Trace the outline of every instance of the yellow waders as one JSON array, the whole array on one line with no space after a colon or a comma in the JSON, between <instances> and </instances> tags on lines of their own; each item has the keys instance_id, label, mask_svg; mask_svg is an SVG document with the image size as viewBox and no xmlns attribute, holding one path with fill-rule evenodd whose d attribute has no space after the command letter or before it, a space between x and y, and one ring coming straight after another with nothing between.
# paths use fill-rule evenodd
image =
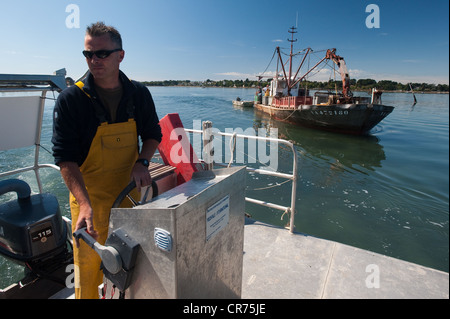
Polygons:
<instances>
[{"instance_id":1,"label":"yellow waders","mask_svg":"<svg viewBox=\"0 0 450 319\"><path fill-rule=\"evenodd\" d=\"M134 164L138 157L138 145L136 125L135 120L130 118L128 122L111 124L103 123L98 127L97 132L92 142L87 158L80 168L90 199L94 215L93 219L94 227L99 235L98 242L103 245L107 239L110 213L113 204L116 198L130 181L131 171ZM98 286L102 283L103 274L100 268L101 261L97 253L80 239L80 248L74 247L75 281L75 298L80 299L99 299ZM77 221L79 213L79 206L74 196L70 193L70 203L72 219L73 232Z\"/></svg>"}]
</instances>

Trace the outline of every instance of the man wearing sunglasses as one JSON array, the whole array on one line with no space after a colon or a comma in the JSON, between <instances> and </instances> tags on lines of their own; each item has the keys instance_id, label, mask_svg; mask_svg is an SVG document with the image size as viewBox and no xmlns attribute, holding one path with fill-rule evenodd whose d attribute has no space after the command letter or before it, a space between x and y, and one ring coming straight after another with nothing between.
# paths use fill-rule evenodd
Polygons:
<instances>
[{"instance_id":1,"label":"man wearing sunglasses","mask_svg":"<svg viewBox=\"0 0 450 319\"><path fill-rule=\"evenodd\" d=\"M153 100L147 88L138 82L130 81L119 68L125 55L120 34L116 29L98 21L87 28L83 54L86 59L89 71L85 79L61 92L56 103L54 112L53 149L56 164L60 167L62 176L70 192L70 202L73 232L84 227L101 244L105 243L108 231L109 216L113 202L120 192L131 180L135 180L138 192L143 187L151 184L151 179L148 169L149 162L162 138L161 131ZM101 261L97 254L81 240L74 248L75 280L75 298L98 298L98 285L102 282ZM138 136L143 144L139 150Z\"/></svg>"}]
</instances>

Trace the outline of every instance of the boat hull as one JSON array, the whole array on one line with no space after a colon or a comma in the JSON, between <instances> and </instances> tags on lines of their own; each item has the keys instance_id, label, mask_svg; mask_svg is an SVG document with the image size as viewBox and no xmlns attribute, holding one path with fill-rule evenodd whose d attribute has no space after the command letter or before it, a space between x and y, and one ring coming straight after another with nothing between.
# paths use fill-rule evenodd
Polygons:
<instances>
[{"instance_id":1,"label":"boat hull","mask_svg":"<svg viewBox=\"0 0 450 319\"><path fill-rule=\"evenodd\" d=\"M298 125L337 132L349 134L358 134L356 135L366 134L393 111L394 107L378 104L343 104L321 105L305 105L278 107L260 104L255 104L255 108L270 115L274 119Z\"/></svg>"}]
</instances>

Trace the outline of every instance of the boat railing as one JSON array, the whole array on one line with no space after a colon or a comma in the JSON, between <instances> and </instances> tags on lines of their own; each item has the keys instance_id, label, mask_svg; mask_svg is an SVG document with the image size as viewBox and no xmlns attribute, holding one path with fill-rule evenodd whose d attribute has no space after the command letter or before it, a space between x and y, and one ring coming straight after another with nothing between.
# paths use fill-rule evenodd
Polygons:
<instances>
[{"instance_id":1,"label":"boat railing","mask_svg":"<svg viewBox=\"0 0 450 319\"><path fill-rule=\"evenodd\" d=\"M272 105L279 107L295 108L296 106L301 105L308 105L312 104L312 97L308 96L290 96L286 97L274 97L273 100Z\"/></svg>"},{"instance_id":2,"label":"boat railing","mask_svg":"<svg viewBox=\"0 0 450 319\"><path fill-rule=\"evenodd\" d=\"M0 118L0 151L13 150L28 147L35 147L34 156L34 162L32 166L12 170L4 172L0 172L0 178L19 174L30 171L34 171L40 193L43 193L43 189L39 173L40 168L50 168L60 170L57 166L52 164L40 163L39 160L41 135L46 96L49 91L62 91L66 86L66 69L57 70L53 75L31 75L9 74L0 74L0 93L6 93L6 96L0 96L0 106L2 110L2 115ZM39 96L32 96L29 92L41 92Z\"/></svg>"},{"instance_id":3,"label":"boat railing","mask_svg":"<svg viewBox=\"0 0 450 319\"><path fill-rule=\"evenodd\" d=\"M203 130L189 129L185 129L186 132L196 134L202 134L203 146L201 152L203 161L208 169L212 169L214 165L229 167L232 165L236 151L236 139L240 138L242 139L262 141L266 143L276 143L287 146L292 152L293 161L292 164L292 174L285 173L275 170L247 167L246 170L253 173L277 177L292 181L291 194L291 198L290 205L288 206L272 203L263 200L247 197L245 198L246 202L252 203L281 211L285 214L290 214L289 226L289 230L292 234L295 229L295 221L297 182L298 156L294 144L288 141L281 139L262 136L258 136L223 132L216 130L212 130L212 124L210 121L203 122ZM216 162L214 162L214 150L212 141L216 137L230 137L230 152L231 158L228 164Z\"/></svg>"}]
</instances>

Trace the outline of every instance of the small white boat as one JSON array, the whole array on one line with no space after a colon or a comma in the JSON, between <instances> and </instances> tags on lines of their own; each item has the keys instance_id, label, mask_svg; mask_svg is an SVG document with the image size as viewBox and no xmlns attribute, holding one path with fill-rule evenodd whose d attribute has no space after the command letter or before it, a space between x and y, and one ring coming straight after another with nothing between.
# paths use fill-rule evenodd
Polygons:
<instances>
[{"instance_id":1,"label":"small white boat","mask_svg":"<svg viewBox=\"0 0 450 319\"><path fill-rule=\"evenodd\" d=\"M254 106L254 102L252 101L242 101L239 99L235 99L237 100L233 100L233 104L234 106L245 107L252 107Z\"/></svg>"}]
</instances>

